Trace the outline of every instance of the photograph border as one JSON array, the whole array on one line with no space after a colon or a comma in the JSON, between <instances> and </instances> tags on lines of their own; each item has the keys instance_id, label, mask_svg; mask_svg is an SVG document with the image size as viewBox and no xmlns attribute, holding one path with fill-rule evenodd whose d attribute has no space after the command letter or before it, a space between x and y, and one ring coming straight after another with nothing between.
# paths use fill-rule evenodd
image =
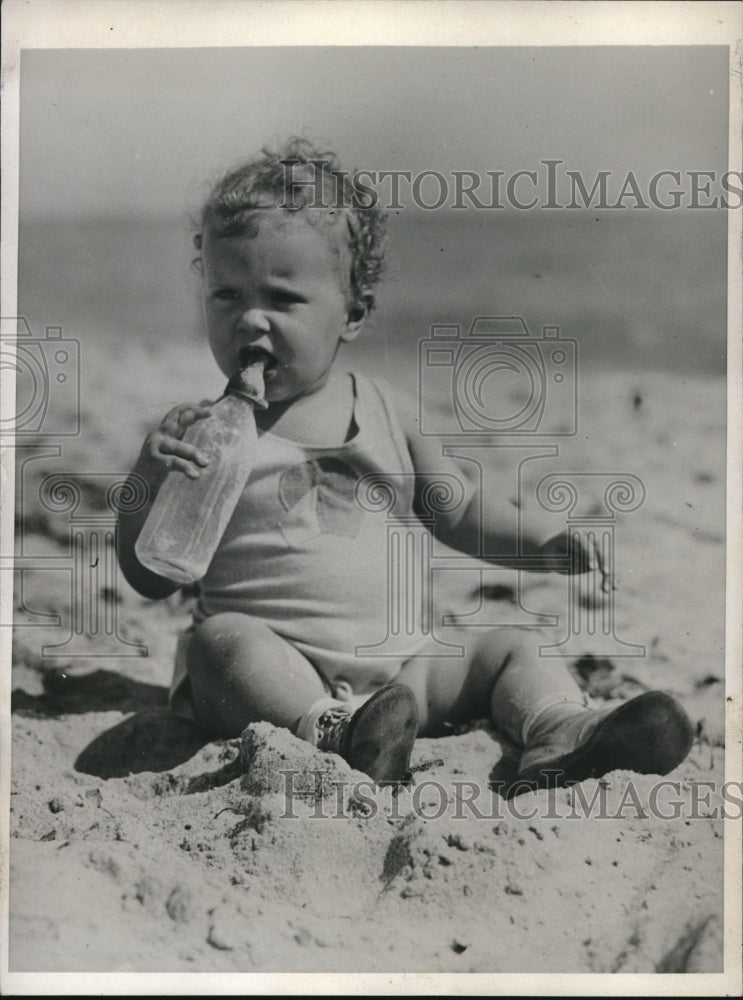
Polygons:
<instances>
[{"instance_id":1,"label":"photograph border","mask_svg":"<svg viewBox=\"0 0 743 1000\"><path fill-rule=\"evenodd\" d=\"M20 53L25 49L244 47L273 45L414 46L723 45L730 49L729 170L742 170L741 5L736 2L593 2L459 0L270 0L110 0L102 5L80 0L6 0L2 6L2 316L17 316ZM725 972L718 974L659 974L637 975L465 973L428 974L224 973L31 974L8 971L8 932L9 782L11 751L10 688L11 628L0 629L0 865L2 877L0 904L0 990L7 995L296 994L611 995L735 995L741 993L741 820L725 819ZM741 242L743 209L728 212L728 379L726 629L726 781L742 780L743 686L741 682L741 571L743 552L740 510L743 485L741 462L742 419ZM0 549L12 553L14 473L11 449L3 454L0 506ZM14 382L3 374L0 417L7 418L15 413ZM13 618L13 594L0 594L0 622ZM332 6L333 19L323 15Z\"/></svg>"}]
</instances>

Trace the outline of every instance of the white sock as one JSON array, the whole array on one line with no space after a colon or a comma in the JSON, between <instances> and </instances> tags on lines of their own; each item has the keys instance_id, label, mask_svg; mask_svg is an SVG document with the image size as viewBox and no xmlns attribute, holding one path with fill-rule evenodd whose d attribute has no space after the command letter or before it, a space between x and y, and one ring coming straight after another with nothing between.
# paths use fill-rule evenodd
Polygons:
<instances>
[{"instance_id":1,"label":"white sock","mask_svg":"<svg viewBox=\"0 0 743 1000\"><path fill-rule=\"evenodd\" d=\"M553 697L548 701L539 704L527 714L522 725L522 740L523 746L527 747L531 744L542 740L570 720L573 720L576 730L576 743L580 741L583 726L594 719L594 714L589 710L595 707L589 697L585 694L581 701L572 701L563 698L556 702Z\"/></svg>"},{"instance_id":2,"label":"white sock","mask_svg":"<svg viewBox=\"0 0 743 1000\"><path fill-rule=\"evenodd\" d=\"M330 709L340 707L348 710L347 704L329 695L326 695L315 701L301 717L296 730L296 736L316 746L316 722L322 714Z\"/></svg>"}]
</instances>

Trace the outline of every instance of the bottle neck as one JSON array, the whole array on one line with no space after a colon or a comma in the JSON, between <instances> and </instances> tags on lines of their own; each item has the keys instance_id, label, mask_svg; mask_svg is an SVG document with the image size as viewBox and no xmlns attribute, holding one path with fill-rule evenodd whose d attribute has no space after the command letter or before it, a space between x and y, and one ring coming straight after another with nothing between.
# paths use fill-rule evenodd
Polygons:
<instances>
[{"instance_id":1,"label":"bottle neck","mask_svg":"<svg viewBox=\"0 0 743 1000\"><path fill-rule=\"evenodd\" d=\"M255 404L255 400L250 397L246 392L232 387L228 387L221 398L236 397L241 399L251 404Z\"/></svg>"},{"instance_id":2,"label":"bottle neck","mask_svg":"<svg viewBox=\"0 0 743 1000\"><path fill-rule=\"evenodd\" d=\"M221 398L225 398L229 396L234 396L249 403L253 408L267 409L268 403L263 399L257 399L254 395L243 389L239 380L233 377L228 383Z\"/></svg>"}]
</instances>

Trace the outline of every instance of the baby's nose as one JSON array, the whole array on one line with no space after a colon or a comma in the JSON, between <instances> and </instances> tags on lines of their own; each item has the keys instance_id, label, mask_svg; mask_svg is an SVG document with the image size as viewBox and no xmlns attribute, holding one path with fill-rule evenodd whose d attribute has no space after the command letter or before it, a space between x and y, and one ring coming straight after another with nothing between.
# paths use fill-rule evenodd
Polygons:
<instances>
[{"instance_id":1,"label":"baby's nose","mask_svg":"<svg viewBox=\"0 0 743 1000\"><path fill-rule=\"evenodd\" d=\"M251 308L244 313L240 320L240 328L251 333L266 333L270 331L270 323L264 312L256 308Z\"/></svg>"}]
</instances>

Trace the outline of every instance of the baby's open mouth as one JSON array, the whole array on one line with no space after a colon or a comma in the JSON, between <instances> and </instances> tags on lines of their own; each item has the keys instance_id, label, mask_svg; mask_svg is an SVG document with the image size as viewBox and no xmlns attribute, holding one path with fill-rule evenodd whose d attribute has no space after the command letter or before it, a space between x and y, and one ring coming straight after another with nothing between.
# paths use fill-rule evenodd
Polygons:
<instances>
[{"instance_id":1,"label":"baby's open mouth","mask_svg":"<svg viewBox=\"0 0 743 1000\"><path fill-rule=\"evenodd\" d=\"M266 381L270 381L275 375L278 369L278 361L273 355L262 347L252 346L247 346L240 349L239 356L240 367L245 368L250 365L258 363L263 363L263 376Z\"/></svg>"}]
</instances>

